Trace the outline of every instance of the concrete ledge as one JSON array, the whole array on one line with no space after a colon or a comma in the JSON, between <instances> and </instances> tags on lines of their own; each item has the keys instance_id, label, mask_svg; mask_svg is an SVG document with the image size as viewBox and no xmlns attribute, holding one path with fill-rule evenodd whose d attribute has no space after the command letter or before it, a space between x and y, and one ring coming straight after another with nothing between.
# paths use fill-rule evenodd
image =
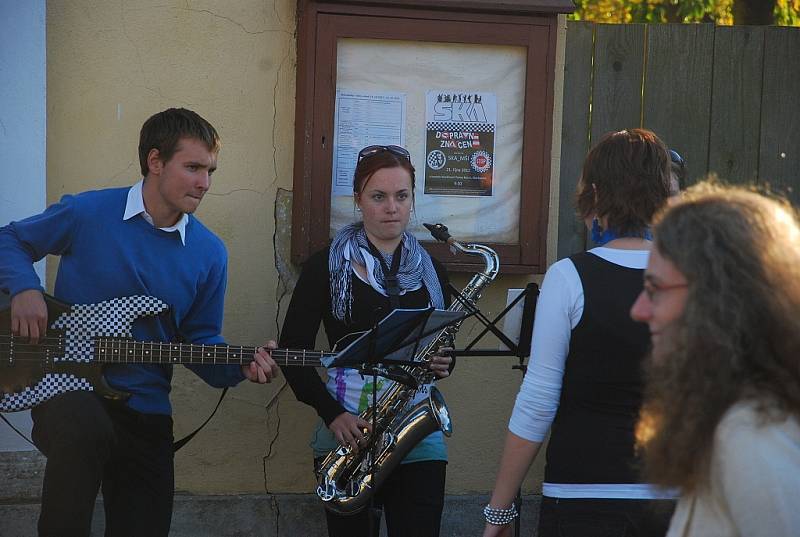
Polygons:
<instances>
[{"instance_id":1,"label":"concrete ledge","mask_svg":"<svg viewBox=\"0 0 800 537\"><path fill-rule=\"evenodd\" d=\"M177 494L170 536L178 537L326 537L324 517L320 503L316 496L308 494L244 495L204 496L182 494ZM487 495L448 495L442 522L441 537L454 537L479 535L483 527L482 508L487 500ZM39 503L11 503L7 501L0 505L0 536L35 537ZM522 535L535 535L540 497L531 495L523 498L522 521ZM103 517L102 504L98 501L92 532L93 537L103 536Z\"/></svg>"},{"instance_id":2,"label":"concrete ledge","mask_svg":"<svg viewBox=\"0 0 800 537\"><path fill-rule=\"evenodd\" d=\"M0 502L38 500L41 492L41 483L44 473L46 458L37 451L15 451L11 452L0 452L0 477L2 484L0 488ZM0 532L0 536L7 534Z\"/></svg>"}]
</instances>

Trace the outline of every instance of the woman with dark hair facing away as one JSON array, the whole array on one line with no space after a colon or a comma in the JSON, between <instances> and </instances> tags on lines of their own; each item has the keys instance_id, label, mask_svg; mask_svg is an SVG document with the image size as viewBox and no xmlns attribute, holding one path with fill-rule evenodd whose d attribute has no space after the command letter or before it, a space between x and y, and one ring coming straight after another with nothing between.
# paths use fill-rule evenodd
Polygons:
<instances>
[{"instance_id":1,"label":"woman with dark hair facing away","mask_svg":"<svg viewBox=\"0 0 800 537\"><path fill-rule=\"evenodd\" d=\"M538 537L664 536L674 503L659 490L639 480L634 449L634 428L640 408L642 387L641 364L648 347L647 330L630 319L629 311L640 290L651 243L650 222L655 211L666 203L669 193L669 158L665 146L654 133L640 128L606 134L586 157L577 190L577 208L598 247L556 262L546 272L539 296L533 334L531 360L512 413L494 491L484 512L487 522L483 536L510 535L510 524L518 514L513 501L549 430Z\"/></svg>"},{"instance_id":2,"label":"woman with dark hair facing away","mask_svg":"<svg viewBox=\"0 0 800 537\"><path fill-rule=\"evenodd\" d=\"M797 213L787 202L741 188L702 183L686 191L680 199L656 217L654 246L645 275L645 287L631 311L633 318L649 325L653 355L647 360L645 398L636 436L643 449L645 475L656 484L680 488L682 494L667 534L671 537L796 536L800 534L800 321L800 229Z\"/></svg>"},{"instance_id":3,"label":"woman with dark hair facing away","mask_svg":"<svg viewBox=\"0 0 800 537\"><path fill-rule=\"evenodd\" d=\"M428 254L414 236L406 231L414 200L414 169L407 149L391 146L367 146L359 152L353 183L354 203L363 220L345 227L337 233L329 247L310 257L303 267L285 318L279 344L291 348L313 348L321 322L331 346L347 334L367 330L396 308L448 307L449 301L446 270ZM442 433L437 431L422 440L391 473L375 496L375 505L385 511L389 536L438 536L444 497L446 450ZM373 377L362 377L355 369L333 368L329 370L327 383L323 383L316 371L303 368L285 368L287 379L298 400L312 406L321 418L311 442L316 466L327 453L341 445L363 449L364 432L372 426L358 415L372 403ZM326 510L329 536L367 536L371 525L377 537L380 519L370 521L370 508L353 515L341 516ZM436 355L429 368L440 378L448 375L452 358ZM378 400L392 382L378 377L376 389ZM418 399L427 396L427 389L417 393Z\"/></svg>"}]
</instances>

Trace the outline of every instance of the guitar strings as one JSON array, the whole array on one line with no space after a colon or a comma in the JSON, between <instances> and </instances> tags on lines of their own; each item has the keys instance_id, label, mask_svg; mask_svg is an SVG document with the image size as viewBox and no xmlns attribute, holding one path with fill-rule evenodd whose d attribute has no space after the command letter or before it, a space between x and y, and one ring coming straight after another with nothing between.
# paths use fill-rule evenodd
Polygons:
<instances>
[{"instance_id":1,"label":"guitar strings","mask_svg":"<svg viewBox=\"0 0 800 537\"><path fill-rule=\"evenodd\" d=\"M223 359L214 361L210 359L186 360L181 362L150 360L98 360L93 358L80 360L76 359L70 359L56 358L44 367L50 367L56 365L66 364L87 365L98 364L107 365L120 364L175 365L246 365L252 361L248 359L227 361ZM4 368L12 367L16 364L45 364L39 355L36 357L23 357L15 358L13 362L4 364L0 363L0 372ZM279 366L290 366L295 365L313 367L322 367L323 365L321 361L314 359L306 359L305 361L298 359L299 360L276 361Z\"/></svg>"},{"instance_id":2,"label":"guitar strings","mask_svg":"<svg viewBox=\"0 0 800 537\"><path fill-rule=\"evenodd\" d=\"M150 341L142 341L130 339L112 338L114 339L100 339L99 342L119 343L145 345L178 345L182 347L200 347L204 345L208 349L215 348L222 349L226 348L235 349L256 349L262 346L242 346L222 344L181 343ZM323 351L299 349L289 349L279 348L272 351L275 352L285 352L331 354L336 354L332 351ZM0 340L24 340L23 336L4 334L0 334ZM55 341L62 342L66 338L62 336L47 336L38 341ZM29 345L29 343L19 343L22 344Z\"/></svg>"},{"instance_id":3,"label":"guitar strings","mask_svg":"<svg viewBox=\"0 0 800 537\"><path fill-rule=\"evenodd\" d=\"M335 356L335 354L319 353L311 354L307 352L305 357L299 356L295 353L278 353L272 352L273 359L277 358L286 360L299 361L304 358L308 361L313 360L318 360L326 357ZM222 361L243 359L245 358L227 357L223 354L210 356L204 355L200 356L200 350L193 354L187 352L183 358L192 359L196 358L201 359L216 359ZM21 356L36 356L41 358L42 351L47 349L37 350L23 350L16 348L13 353L14 357ZM0 352L9 353L14 348L0 343ZM48 350L57 351L62 351L63 349L56 347L52 347ZM249 357L253 353L241 353ZM167 356L157 356L160 358L167 360ZM120 358L129 355L121 355ZM0 364L4 361L0 359ZM137 354L136 357L142 357ZM252 361L248 359L247 362ZM158 353L153 354L158 355Z\"/></svg>"},{"instance_id":4,"label":"guitar strings","mask_svg":"<svg viewBox=\"0 0 800 537\"><path fill-rule=\"evenodd\" d=\"M262 347L229 345L219 344L181 343L177 344L170 342L155 342L121 339L116 339L112 340L99 340L99 344L108 341L112 346L106 348L113 348L113 344L161 347L171 345L177 345L183 349L190 349L185 352L194 352L203 349L235 349L241 352L255 352L256 349ZM14 335L0 334L0 341L9 340L17 345L34 346L38 348L51 347L53 345L46 345L43 343L50 342L62 347L65 340L64 336L54 337L46 337L39 340L39 343L35 344L23 342L15 342L15 340L23 341L24 337ZM335 355L336 353L332 351L323 351L299 349L272 349L272 354L307 354L312 355L316 354L324 356L327 355ZM12 346L12 342L5 345Z\"/></svg>"},{"instance_id":5,"label":"guitar strings","mask_svg":"<svg viewBox=\"0 0 800 537\"><path fill-rule=\"evenodd\" d=\"M0 335L0 352L9 354L13 351L15 361L42 361L41 356L42 352L49 351L54 353L63 352L63 338L43 338L43 343L35 344L2 342L21 338L17 336ZM205 347L199 344L181 344L183 348L180 352L190 360L197 359L202 363L217 361L231 363L230 351L231 346L211 346ZM274 359L285 360L287 365L291 363L303 362L309 365L319 365L318 361L327 356L335 356L333 352L286 349L274 349L271 353ZM165 342L131 342L126 343L136 343L150 345L153 351L151 356L159 355L159 361L145 362L144 358L138 361L144 363L172 363L171 359L161 360L164 351L171 352L164 347L172 344ZM137 359L127 360L123 359L126 355L120 356L103 357L102 363L136 363ZM237 347L236 352L248 356L255 352L256 347ZM70 360L61 360L81 363L101 361L94 358L86 361ZM225 352L216 352L209 356L203 356L211 349L221 351L225 348ZM252 360L238 357L242 364L247 363ZM235 363L238 358L232 357Z\"/></svg>"}]
</instances>

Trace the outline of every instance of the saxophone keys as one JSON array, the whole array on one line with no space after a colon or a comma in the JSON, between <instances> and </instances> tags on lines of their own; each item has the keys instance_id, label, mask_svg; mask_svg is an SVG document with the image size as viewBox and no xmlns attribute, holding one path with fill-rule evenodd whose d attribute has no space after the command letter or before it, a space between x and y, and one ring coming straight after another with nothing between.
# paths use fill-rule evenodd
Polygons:
<instances>
[{"instance_id":1,"label":"saxophone keys","mask_svg":"<svg viewBox=\"0 0 800 537\"><path fill-rule=\"evenodd\" d=\"M330 501L335 498L336 494L336 487L334 482L330 480L328 476L325 476L322 484L318 486L316 492L319 498L324 502Z\"/></svg>"}]
</instances>

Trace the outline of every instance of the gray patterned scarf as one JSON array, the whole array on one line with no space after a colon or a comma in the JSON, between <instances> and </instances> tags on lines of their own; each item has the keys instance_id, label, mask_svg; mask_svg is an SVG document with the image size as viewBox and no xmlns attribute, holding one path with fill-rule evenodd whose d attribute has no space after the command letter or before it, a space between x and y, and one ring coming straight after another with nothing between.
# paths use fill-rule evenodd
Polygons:
<instances>
[{"instance_id":1,"label":"gray patterned scarf","mask_svg":"<svg viewBox=\"0 0 800 537\"><path fill-rule=\"evenodd\" d=\"M351 262L354 262L368 268L364 255L372 256L362 221L345 227L337 233L331 244L329 258L330 290L333 313L337 319L343 321L351 316L352 298ZM430 295L433 306L440 309L445 307L441 286L430 256L415 237L405 231L401 239L402 246L401 261L397 275L401 293L418 289L424 285ZM372 287L385 296L389 296L383 286L385 281L382 264L376 258L372 271L377 287ZM387 267L392 265L392 254L381 253Z\"/></svg>"}]
</instances>

